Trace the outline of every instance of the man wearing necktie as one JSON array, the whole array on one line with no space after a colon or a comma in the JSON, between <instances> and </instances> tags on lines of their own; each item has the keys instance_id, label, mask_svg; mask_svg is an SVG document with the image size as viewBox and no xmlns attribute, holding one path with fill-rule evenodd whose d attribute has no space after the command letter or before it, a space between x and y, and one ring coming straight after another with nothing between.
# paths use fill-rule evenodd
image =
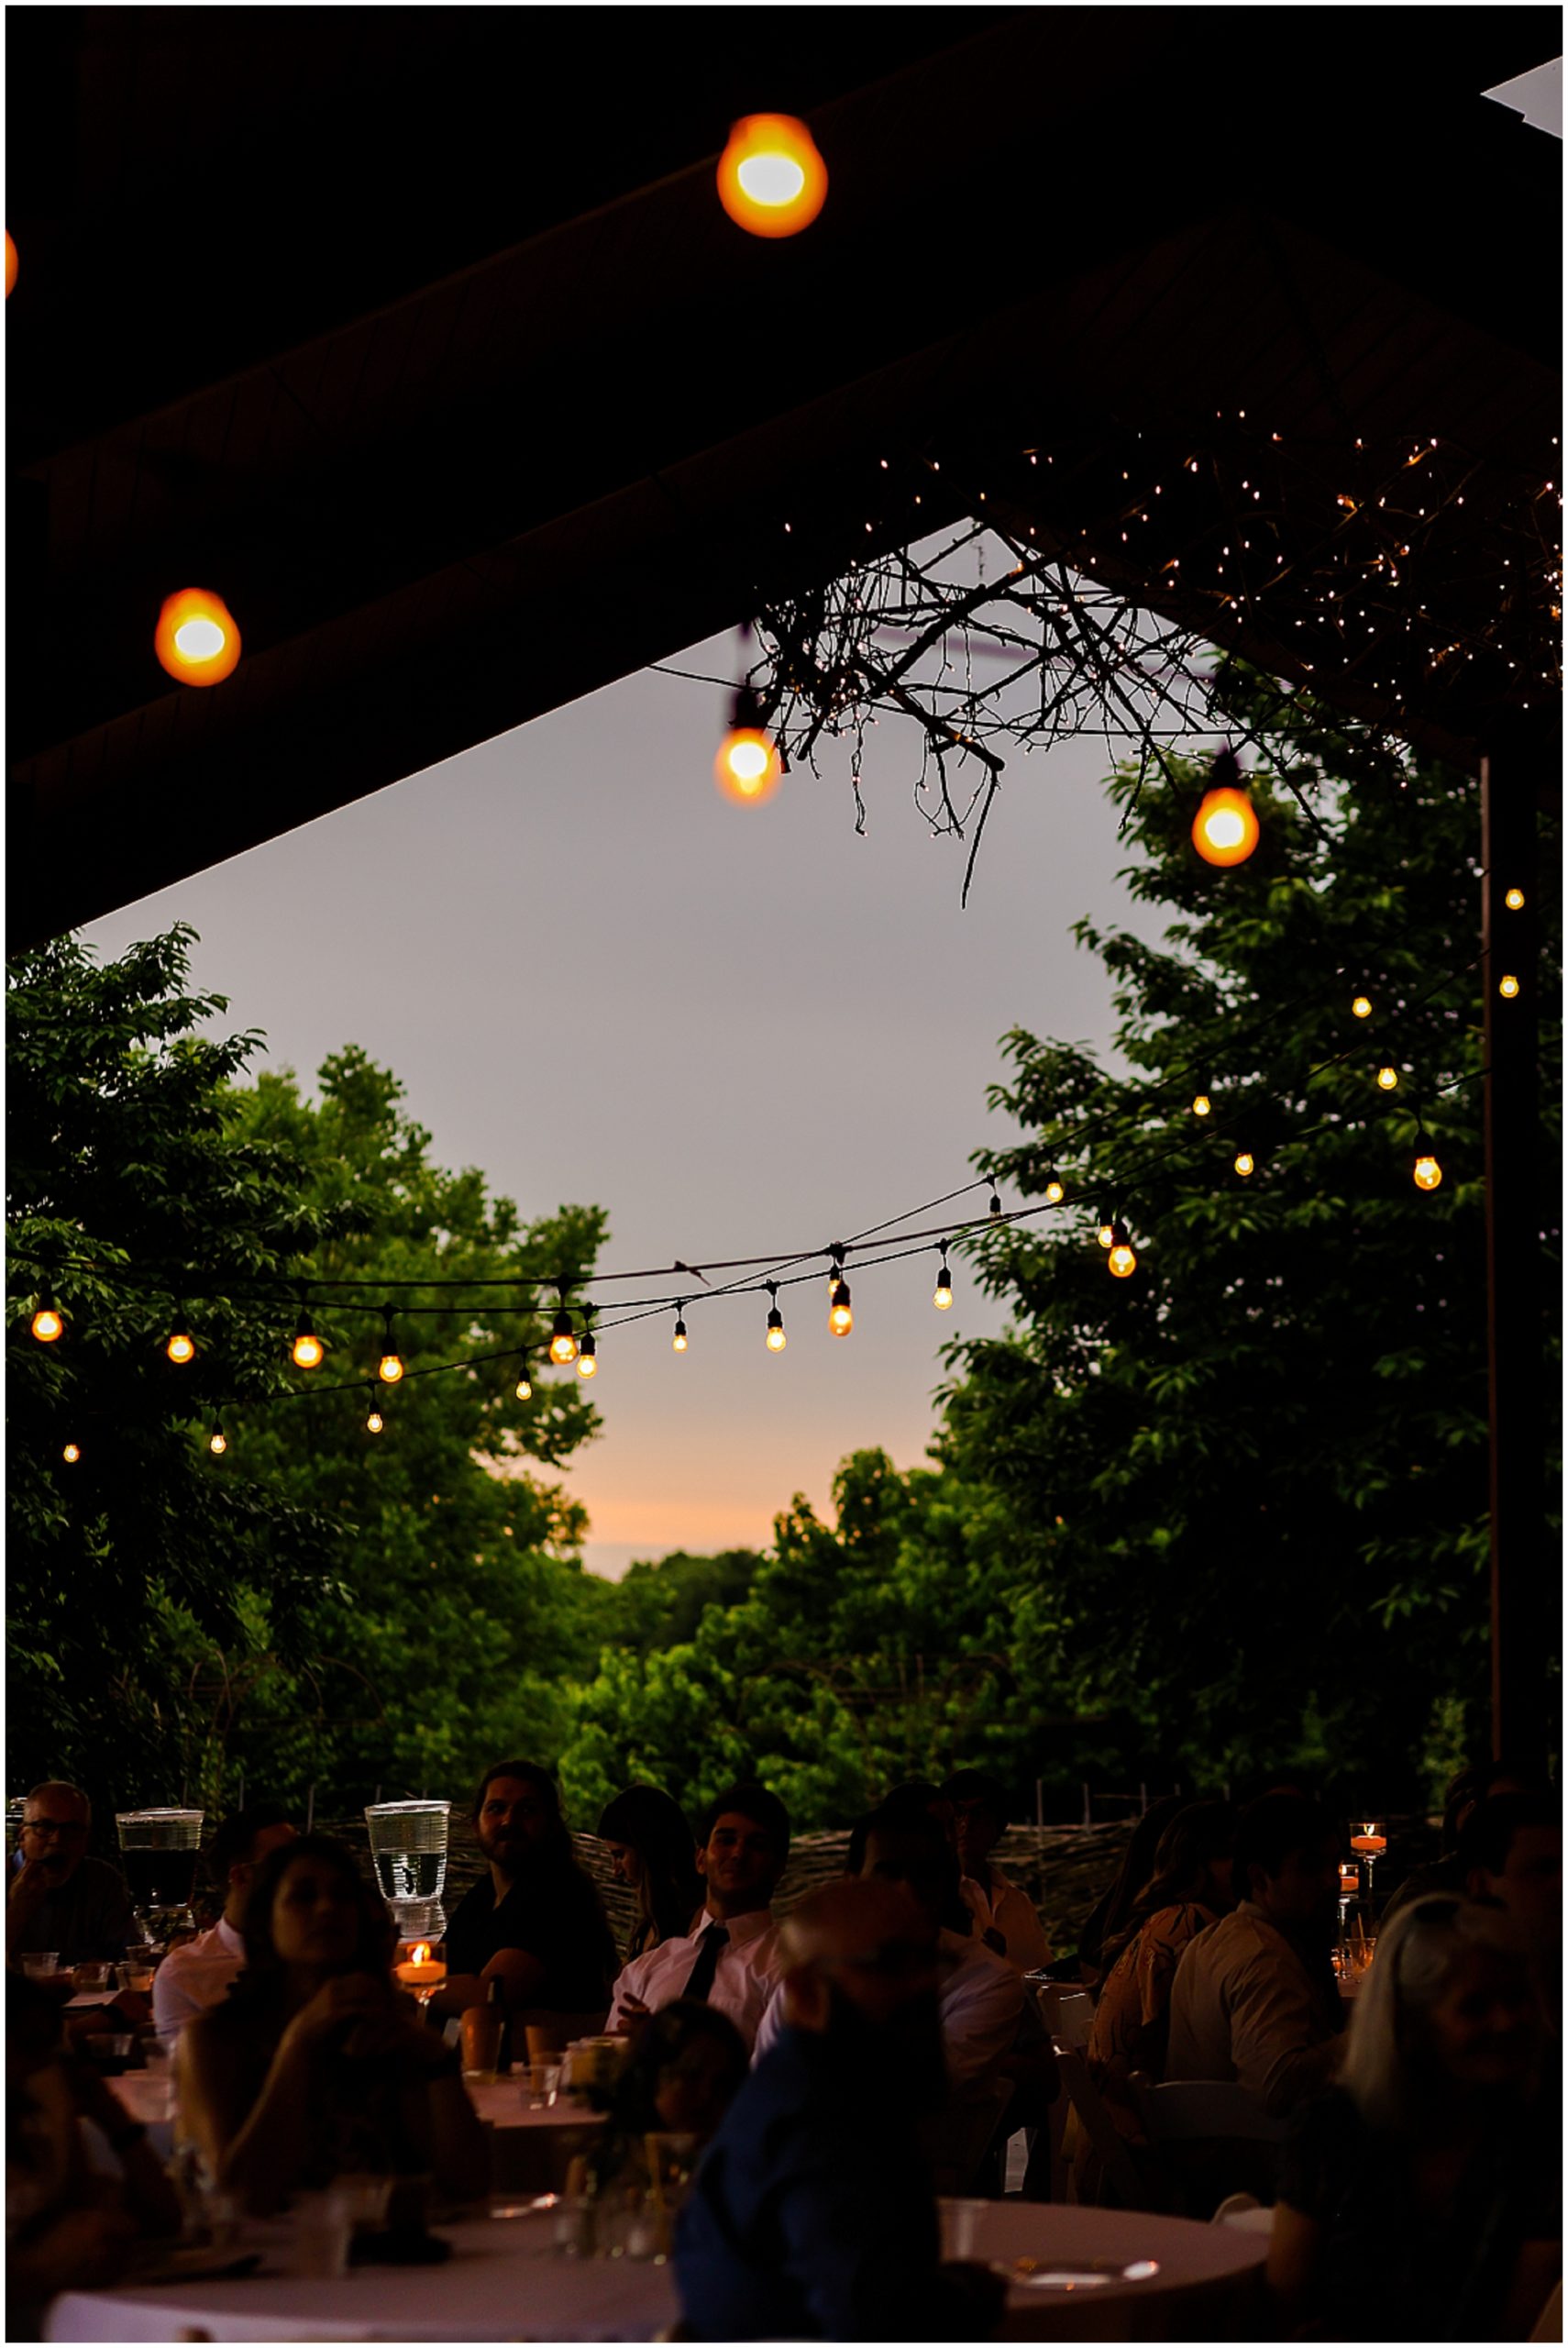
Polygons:
<instances>
[{"instance_id":1,"label":"man wearing necktie","mask_svg":"<svg viewBox=\"0 0 1568 2348\"><path fill-rule=\"evenodd\" d=\"M616 1982L610 2028L623 2032L677 1998L711 2003L734 2021L749 2049L780 1971L770 1902L788 1856L790 1828L783 1804L762 1786L749 1783L732 1787L709 1807L698 1825L696 1865L705 1888L704 1905L687 1933L668 1938L625 1966Z\"/></svg>"}]
</instances>

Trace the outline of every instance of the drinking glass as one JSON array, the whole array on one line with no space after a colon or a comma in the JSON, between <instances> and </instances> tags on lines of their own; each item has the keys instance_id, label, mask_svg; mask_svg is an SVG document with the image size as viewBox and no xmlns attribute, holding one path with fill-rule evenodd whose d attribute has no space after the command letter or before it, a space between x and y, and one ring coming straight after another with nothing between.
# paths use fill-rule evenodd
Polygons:
<instances>
[{"instance_id":1,"label":"drinking glass","mask_svg":"<svg viewBox=\"0 0 1568 2348\"><path fill-rule=\"evenodd\" d=\"M123 1869L139 1921L149 1938L168 1938L175 1932L195 1930L191 1906L204 1811L171 1808L152 1808L116 1814Z\"/></svg>"},{"instance_id":2,"label":"drinking glass","mask_svg":"<svg viewBox=\"0 0 1568 2348\"><path fill-rule=\"evenodd\" d=\"M113 1966L107 1961L91 1961L77 1964L72 1969L72 1987L79 1991L100 1991L112 1986L111 1979Z\"/></svg>"},{"instance_id":3,"label":"drinking glass","mask_svg":"<svg viewBox=\"0 0 1568 2348\"><path fill-rule=\"evenodd\" d=\"M300 2194L295 2198L291 2252L291 2272L299 2278L338 2279L345 2274L354 2220L355 2197L336 2185L322 2191Z\"/></svg>"},{"instance_id":4,"label":"drinking glass","mask_svg":"<svg viewBox=\"0 0 1568 2348\"><path fill-rule=\"evenodd\" d=\"M967 2261L975 2258L979 2222L988 2205L983 2198L943 2198L939 2203L941 2232L941 2254L944 2262Z\"/></svg>"},{"instance_id":5,"label":"drinking glass","mask_svg":"<svg viewBox=\"0 0 1568 2348\"><path fill-rule=\"evenodd\" d=\"M490 2085L495 2081L505 2021L500 2009L487 2004L467 2008L460 2016L461 2063L464 2078L473 2083Z\"/></svg>"},{"instance_id":6,"label":"drinking glass","mask_svg":"<svg viewBox=\"0 0 1568 2348\"><path fill-rule=\"evenodd\" d=\"M531 2062L526 2066L526 2090L529 2108L536 2110L549 2108L556 2103L559 2088L560 2065L551 2063Z\"/></svg>"},{"instance_id":7,"label":"drinking glass","mask_svg":"<svg viewBox=\"0 0 1568 2348\"><path fill-rule=\"evenodd\" d=\"M1367 1896L1369 1910L1374 1888L1374 1872L1378 1860L1386 1854L1387 1846L1386 1822L1379 1818L1353 1818L1350 1823L1350 1847L1366 1868Z\"/></svg>"},{"instance_id":8,"label":"drinking glass","mask_svg":"<svg viewBox=\"0 0 1568 2348\"><path fill-rule=\"evenodd\" d=\"M60 1952L30 1952L23 1954L21 1961L25 1977L35 1979L49 1979L58 1975L60 1968Z\"/></svg>"}]
</instances>

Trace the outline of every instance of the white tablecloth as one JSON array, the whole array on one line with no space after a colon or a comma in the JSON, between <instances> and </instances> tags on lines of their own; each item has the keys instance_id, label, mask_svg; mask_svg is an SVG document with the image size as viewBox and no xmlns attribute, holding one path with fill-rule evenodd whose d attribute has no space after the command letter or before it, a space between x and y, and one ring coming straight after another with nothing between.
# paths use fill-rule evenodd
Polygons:
<instances>
[{"instance_id":1,"label":"white tablecloth","mask_svg":"<svg viewBox=\"0 0 1568 2348\"><path fill-rule=\"evenodd\" d=\"M504 2220L471 2220L437 2229L454 2243L453 2258L440 2267L355 2269L338 2282L297 2280L283 2275L282 2232L276 2224L255 2230L256 2242L269 2245L262 2272L243 2279L65 2294L53 2303L45 2333L50 2341L160 2342L203 2336L215 2341L649 2341L677 2320L678 2305L672 2267L625 2260L565 2260L552 2254L553 2220L541 2215ZM1016 2339L1162 2339L1179 2327L1190 2337L1202 2294L1244 2291L1266 2253L1264 2238L1232 2229L1140 2213L994 2202L979 2210L972 2254L987 2260L1034 2259L1042 2268L1156 2262L1154 2276L1041 2289L1019 2279L1010 2290L1002 2336ZM1231 2336L1257 2336L1249 2322L1232 2329Z\"/></svg>"},{"instance_id":2,"label":"white tablecloth","mask_svg":"<svg viewBox=\"0 0 1568 2348\"><path fill-rule=\"evenodd\" d=\"M596 2129L603 2125L603 2115L584 2105L562 2099L551 2106L532 2109L521 2079L503 2076L490 2085L468 2082L469 2096L480 2120L498 2128L567 2129Z\"/></svg>"}]
</instances>

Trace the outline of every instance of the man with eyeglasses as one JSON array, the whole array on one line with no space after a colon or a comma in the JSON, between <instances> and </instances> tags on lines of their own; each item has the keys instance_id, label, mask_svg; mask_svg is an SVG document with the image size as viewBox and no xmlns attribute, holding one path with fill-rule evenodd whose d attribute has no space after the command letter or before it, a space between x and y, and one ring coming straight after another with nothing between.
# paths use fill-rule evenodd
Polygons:
<instances>
[{"instance_id":1,"label":"man with eyeglasses","mask_svg":"<svg viewBox=\"0 0 1568 2348\"><path fill-rule=\"evenodd\" d=\"M127 1944L138 1936L128 1891L118 1870L85 1853L92 1815L89 1799L80 1789L61 1781L45 1781L26 1797L20 1843L22 1863L11 1877L7 1907L7 1958L14 1964L28 1954L57 1953L61 1968L93 1961L123 1959Z\"/></svg>"}]
</instances>

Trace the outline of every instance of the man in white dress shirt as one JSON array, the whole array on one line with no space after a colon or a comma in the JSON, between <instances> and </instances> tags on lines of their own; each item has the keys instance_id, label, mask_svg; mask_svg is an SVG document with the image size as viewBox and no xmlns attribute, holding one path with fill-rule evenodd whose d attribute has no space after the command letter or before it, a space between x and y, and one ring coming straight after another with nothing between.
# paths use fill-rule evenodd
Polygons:
<instances>
[{"instance_id":1,"label":"man in white dress shirt","mask_svg":"<svg viewBox=\"0 0 1568 2348\"><path fill-rule=\"evenodd\" d=\"M609 2029L624 2032L645 2016L682 1997L706 2001L730 2017L750 2048L782 1968L770 1902L789 1855L790 1824L783 1803L758 1784L734 1785L712 1804L698 1823L697 1867L706 1885L705 1901L689 1933L668 1938L624 1966L615 1983Z\"/></svg>"},{"instance_id":2,"label":"man in white dress shirt","mask_svg":"<svg viewBox=\"0 0 1568 2348\"><path fill-rule=\"evenodd\" d=\"M259 1865L273 1849L296 1837L296 1829L283 1806L263 1803L236 1813L219 1824L208 1851L206 1864L212 1881L226 1893L223 1912L212 1929L174 1948L159 1966L153 1987L153 2019L161 2038L176 2037L187 2021L222 1999L247 1959L240 1927L246 1901Z\"/></svg>"}]
</instances>

